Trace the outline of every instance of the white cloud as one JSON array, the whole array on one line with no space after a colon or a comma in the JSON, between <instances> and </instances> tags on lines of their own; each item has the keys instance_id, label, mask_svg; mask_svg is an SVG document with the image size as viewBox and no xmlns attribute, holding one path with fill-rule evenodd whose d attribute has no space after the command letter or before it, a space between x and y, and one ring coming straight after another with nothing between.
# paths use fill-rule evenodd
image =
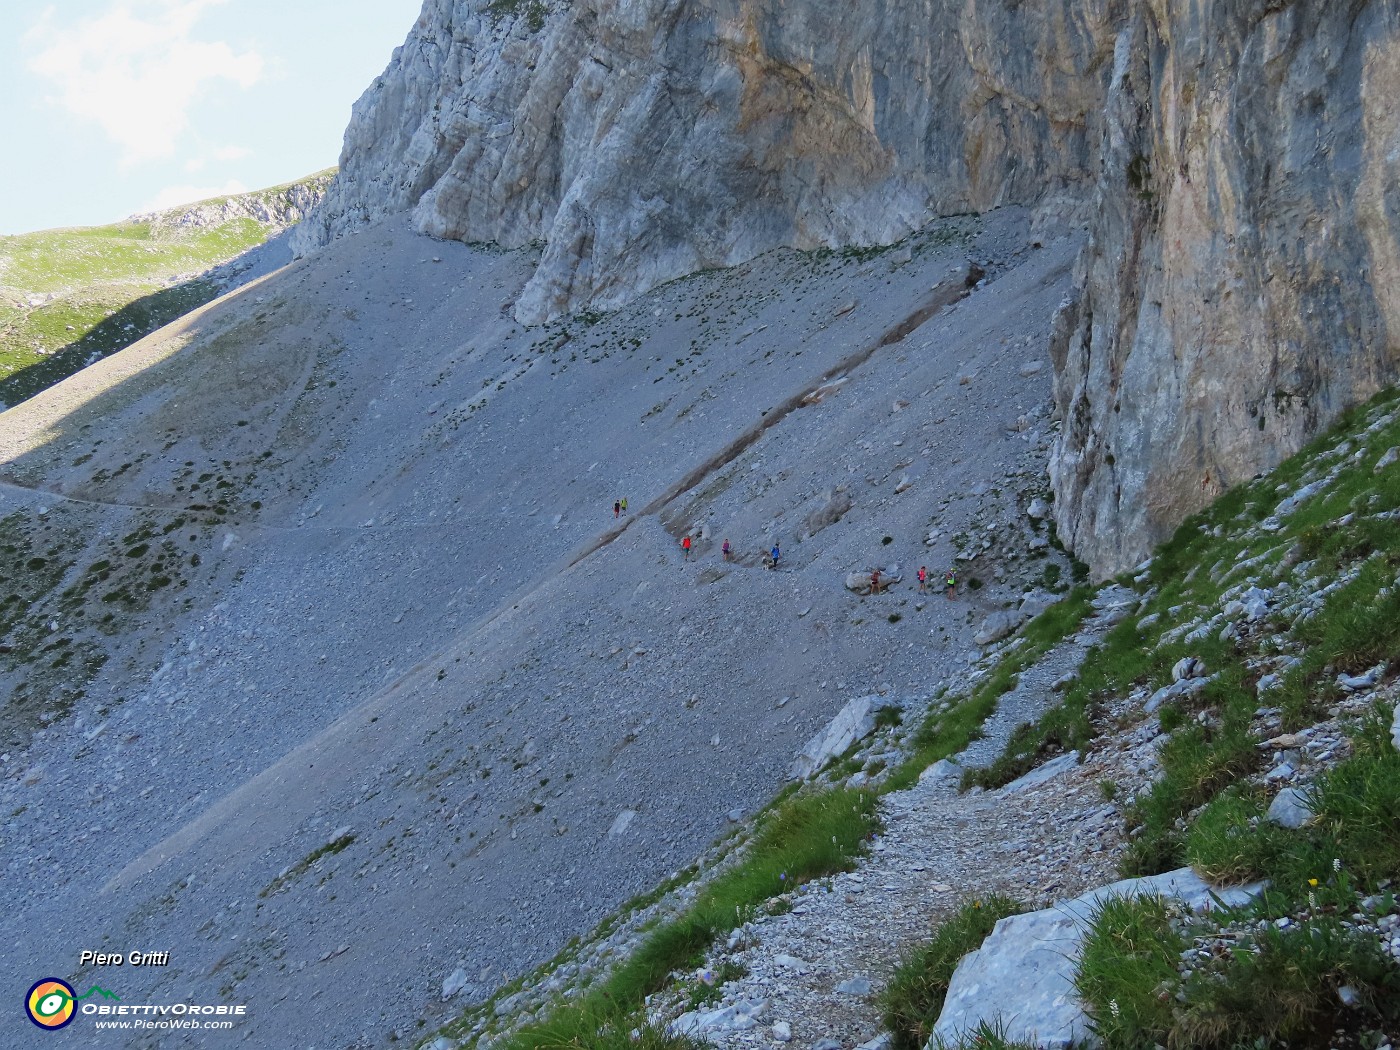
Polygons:
<instances>
[{"instance_id":1,"label":"white cloud","mask_svg":"<svg viewBox=\"0 0 1400 1050\"><path fill-rule=\"evenodd\" d=\"M203 11L225 0L125 0L96 17L60 25L50 7L24 39L31 57L28 68L50 81L57 90L55 101L76 115L95 121L122 148L124 165L171 156L188 125L191 106L209 86L222 80L246 89L262 78L264 62L256 51L237 52L225 42L194 39L194 30Z\"/></svg>"},{"instance_id":2,"label":"white cloud","mask_svg":"<svg viewBox=\"0 0 1400 1050\"><path fill-rule=\"evenodd\" d=\"M236 178L220 186L180 185L170 186L163 189L151 200L141 206L139 213L169 210L180 206L213 198L234 195L248 192L248 187Z\"/></svg>"},{"instance_id":3,"label":"white cloud","mask_svg":"<svg viewBox=\"0 0 1400 1050\"><path fill-rule=\"evenodd\" d=\"M252 155L252 151L243 147L235 146L224 146L186 160L183 167L186 172L191 174L199 172L209 166L212 159L219 166L243 159Z\"/></svg>"}]
</instances>

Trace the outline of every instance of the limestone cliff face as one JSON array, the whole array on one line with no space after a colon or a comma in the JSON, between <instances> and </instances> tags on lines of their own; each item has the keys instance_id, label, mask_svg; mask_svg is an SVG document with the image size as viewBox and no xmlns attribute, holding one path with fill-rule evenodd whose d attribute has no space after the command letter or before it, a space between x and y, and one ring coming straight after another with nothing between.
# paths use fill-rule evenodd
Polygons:
<instances>
[{"instance_id":1,"label":"limestone cliff face","mask_svg":"<svg viewBox=\"0 0 1400 1050\"><path fill-rule=\"evenodd\" d=\"M1061 309L1052 343L1062 427L1052 466L1056 520L1063 538L1102 576L1130 567L1184 518L1229 487L1279 463L1345 408L1400 377L1400 5L1363 0L1205 0L1192 4L1151 0L1136 5L1118 39L1107 104L1103 159L1091 241L1080 261L1078 298Z\"/></svg>"},{"instance_id":2,"label":"limestone cliff face","mask_svg":"<svg viewBox=\"0 0 1400 1050\"><path fill-rule=\"evenodd\" d=\"M530 324L587 304L614 306L657 284L704 267L733 264L779 245L805 247L890 242L936 215L983 210L1005 203L1041 203L1050 210L1086 199L1115 31L1122 25L1126 0L1090 0L1028 6L1016 0L882 0L850 5L801 0L574 0L427 0L419 21L387 70L357 103L341 157L341 172L325 204L295 234L299 251L394 211L410 211L419 230L445 238L543 246L538 270L516 306L516 317Z\"/></svg>"},{"instance_id":3,"label":"limestone cliff face","mask_svg":"<svg viewBox=\"0 0 1400 1050\"><path fill-rule=\"evenodd\" d=\"M1058 315L1052 342L1062 427L1051 468L1060 534L1102 576L1132 565L1189 513L1295 450L1344 408L1400 376L1400 14L1395 0L1059 0L874 0L861 4L773 0L429 0L406 43L356 106L336 180L325 202L294 234L302 250L392 212L410 212L418 229L441 237L540 246L540 264L514 309L529 324L587 305L614 306L659 283L704 267L733 264L771 248L890 242L935 215L1035 202L1043 216L1086 214L1094 220L1073 296Z\"/></svg>"}]
</instances>

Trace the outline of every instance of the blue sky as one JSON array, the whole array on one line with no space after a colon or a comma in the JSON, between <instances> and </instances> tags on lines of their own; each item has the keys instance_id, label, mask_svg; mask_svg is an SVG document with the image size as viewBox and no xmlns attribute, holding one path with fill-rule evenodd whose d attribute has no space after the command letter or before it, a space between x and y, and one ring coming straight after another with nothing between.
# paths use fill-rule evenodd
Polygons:
<instances>
[{"instance_id":1,"label":"blue sky","mask_svg":"<svg viewBox=\"0 0 1400 1050\"><path fill-rule=\"evenodd\" d=\"M63 226L106 224L136 212L286 182L336 163L352 103L384 68L418 16L423 0L64 0L60 2L0 1L0 114L6 144L0 164L0 235Z\"/></svg>"}]
</instances>

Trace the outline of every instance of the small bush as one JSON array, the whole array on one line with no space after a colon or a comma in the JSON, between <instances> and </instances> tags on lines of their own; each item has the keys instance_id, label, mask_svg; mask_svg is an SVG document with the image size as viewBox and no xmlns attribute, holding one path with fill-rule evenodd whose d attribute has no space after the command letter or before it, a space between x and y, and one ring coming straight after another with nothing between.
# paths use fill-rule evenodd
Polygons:
<instances>
[{"instance_id":1,"label":"small bush","mask_svg":"<svg viewBox=\"0 0 1400 1050\"><path fill-rule=\"evenodd\" d=\"M1347 984L1358 994L1358 1009L1383 1023L1396 1017L1400 976L1374 938L1364 938L1345 927L1334 914L1282 930L1265 923L1252 944L1214 961L1185 982L1185 1003L1176 1011L1170 1045L1225 1049L1241 1045L1271 1045L1298 1040L1304 1045L1333 1045L1327 1039L1338 1026L1356 1024L1357 1016L1339 1000L1338 989ZM1377 1006L1384 1012L1376 1019Z\"/></svg>"},{"instance_id":2,"label":"small bush","mask_svg":"<svg viewBox=\"0 0 1400 1050\"><path fill-rule=\"evenodd\" d=\"M1173 1019L1171 996L1161 999L1158 989L1176 982L1178 961L1186 942L1173 930L1168 906L1159 898L1115 898L1105 901L1091 919L1074 982L1093 1020L1093 1028L1107 1047L1137 1047L1164 1041Z\"/></svg>"},{"instance_id":3,"label":"small bush","mask_svg":"<svg viewBox=\"0 0 1400 1050\"><path fill-rule=\"evenodd\" d=\"M1310 791L1309 801L1320 826L1335 846L1334 857L1367 882L1400 878L1400 753L1389 743L1389 720L1380 713L1363 727L1355 742L1356 754L1320 777Z\"/></svg>"},{"instance_id":4,"label":"small bush","mask_svg":"<svg viewBox=\"0 0 1400 1050\"><path fill-rule=\"evenodd\" d=\"M1202 875L1215 882L1232 883L1258 879L1275 870L1280 858L1288 852L1292 836L1283 829L1268 822L1264 817L1265 808L1260 801L1236 790L1230 790L1217 797L1197 817L1186 836L1185 851L1189 864Z\"/></svg>"},{"instance_id":5,"label":"small bush","mask_svg":"<svg viewBox=\"0 0 1400 1050\"><path fill-rule=\"evenodd\" d=\"M895 1050L922 1050L928 1040L943 1004L953 972L963 956L979 947L1000 919L1026 910L1017 902L1006 897L994 896L985 900L969 902L939 927L932 941L907 953L897 965L888 985L881 994L880 1003L884 1024L893 1037Z\"/></svg>"}]
</instances>

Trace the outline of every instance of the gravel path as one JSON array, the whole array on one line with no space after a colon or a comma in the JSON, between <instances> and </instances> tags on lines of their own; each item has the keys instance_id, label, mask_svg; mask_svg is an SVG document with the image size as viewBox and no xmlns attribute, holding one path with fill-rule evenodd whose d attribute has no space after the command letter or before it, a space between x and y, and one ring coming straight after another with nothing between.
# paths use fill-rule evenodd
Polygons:
<instances>
[{"instance_id":1,"label":"gravel path","mask_svg":"<svg viewBox=\"0 0 1400 1050\"><path fill-rule=\"evenodd\" d=\"M747 976L726 984L718 1009L735 1005L758 1024L708 1028L706 1038L719 1047L814 1046L827 1039L846 1049L876 1037L882 1027L875 999L903 952L922 941L964 903L998 893L1041 907L1114 879L1123 823L1118 808L1103 799L1100 781L1141 782L1145 748L1108 737L1104 750L1078 765L1071 759L1058 759L1052 775L1039 771L995 792L958 793L958 768L946 763L933 767L916 786L884 797L881 810L885 829L855 871L814 883L793 894L791 912L748 922L725 950L706 960L711 969L730 959L747 969ZM1015 724L1038 717L1051 702L1050 682L1079 665L1089 644L1100 638L1108 623L1102 615L1030 668L1019 687L1004 698L986 736L958 757L960 761L999 754Z\"/></svg>"}]
</instances>

